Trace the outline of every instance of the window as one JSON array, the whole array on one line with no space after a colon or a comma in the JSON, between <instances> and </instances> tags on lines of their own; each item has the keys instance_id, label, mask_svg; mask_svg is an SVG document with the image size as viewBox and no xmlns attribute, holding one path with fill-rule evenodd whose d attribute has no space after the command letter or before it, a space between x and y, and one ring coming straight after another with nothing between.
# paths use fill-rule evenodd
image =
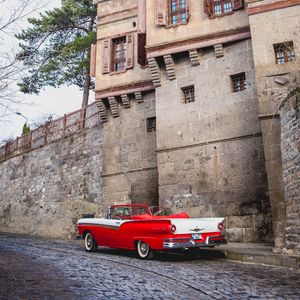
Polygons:
<instances>
[{"instance_id":1,"label":"window","mask_svg":"<svg viewBox=\"0 0 300 300\"><path fill-rule=\"evenodd\" d=\"M147 132L152 132L156 131L156 117L150 117L152 118L147 118Z\"/></svg>"},{"instance_id":2,"label":"window","mask_svg":"<svg viewBox=\"0 0 300 300\"><path fill-rule=\"evenodd\" d=\"M127 33L126 35L109 38L103 40L102 57L102 74L113 73L117 73L124 72L129 69L133 68L134 60L133 33Z\"/></svg>"},{"instance_id":3,"label":"window","mask_svg":"<svg viewBox=\"0 0 300 300\"><path fill-rule=\"evenodd\" d=\"M169 0L169 22L171 25L184 24L187 22L187 15L186 4L186 0Z\"/></svg>"},{"instance_id":4,"label":"window","mask_svg":"<svg viewBox=\"0 0 300 300\"><path fill-rule=\"evenodd\" d=\"M117 38L112 40L112 71L117 72L125 71L126 69L126 38L125 36L123 37Z\"/></svg>"},{"instance_id":5,"label":"window","mask_svg":"<svg viewBox=\"0 0 300 300\"><path fill-rule=\"evenodd\" d=\"M220 15L232 13L233 9L233 8L231 0L213 0L213 11L214 15Z\"/></svg>"},{"instance_id":6,"label":"window","mask_svg":"<svg viewBox=\"0 0 300 300\"><path fill-rule=\"evenodd\" d=\"M204 11L209 17L210 18L221 17L226 15L233 14L235 10L238 10L243 8L243 0L204 0Z\"/></svg>"},{"instance_id":7,"label":"window","mask_svg":"<svg viewBox=\"0 0 300 300\"><path fill-rule=\"evenodd\" d=\"M276 63L279 64L284 64L288 62L293 61L295 60L295 56L293 43L294 42L291 41L287 42L276 44L273 45L275 54Z\"/></svg>"},{"instance_id":8,"label":"window","mask_svg":"<svg viewBox=\"0 0 300 300\"><path fill-rule=\"evenodd\" d=\"M190 16L189 7L190 0L155 0L156 14L156 25L161 26L165 26L166 28L183 24L187 24L188 20Z\"/></svg>"},{"instance_id":9,"label":"window","mask_svg":"<svg viewBox=\"0 0 300 300\"><path fill-rule=\"evenodd\" d=\"M238 73L240 74L231 75L232 91L234 92L238 92L242 91L246 89L246 78L245 73Z\"/></svg>"},{"instance_id":10,"label":"window","mask_svg":"<svg viewBox=\"0 0 300 300\"><path fill-rule=\"evenodd\" d=\"M194 86L187 86L189 87L185 87L180 90L182 90L183 98L183 102L186 103L190 103L195 101L195 95Z\"/></svg>"}]
</instances>

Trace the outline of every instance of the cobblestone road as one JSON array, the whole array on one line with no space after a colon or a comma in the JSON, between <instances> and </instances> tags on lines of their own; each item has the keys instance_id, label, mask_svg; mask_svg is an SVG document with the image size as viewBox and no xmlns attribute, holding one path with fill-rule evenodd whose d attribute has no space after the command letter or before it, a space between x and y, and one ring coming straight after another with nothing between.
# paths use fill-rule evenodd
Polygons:
<instances>
[{"instance_id":1,"label":"cobblestone road","mask_svg":"<svg viewBox=\"0 0 300 300\"><path fill-rule=\"evenodd\" d=\"M101 248L97 253L86 253L81 242L68 242L0 234L0 300L13 299L19 300L34 299L76 299L89 300L114 299L228 299L300 299L300 275L298 271L281 268L242 264L223 260L216 251L212 256L208 250L194 257L171 254L159 254L153 261L143 261L138 259L130 252Z\"/></svg>"}]
</instances>

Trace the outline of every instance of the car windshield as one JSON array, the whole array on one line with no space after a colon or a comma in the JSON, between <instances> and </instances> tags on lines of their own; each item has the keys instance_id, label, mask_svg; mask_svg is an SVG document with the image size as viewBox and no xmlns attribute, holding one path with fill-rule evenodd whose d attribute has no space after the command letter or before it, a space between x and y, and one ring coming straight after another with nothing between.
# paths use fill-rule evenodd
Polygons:
<instances>
[{"instance_id":1,"label":"car windshield","mask_svg":"<svg viewBox=\"0 0 300 300\"><path fill-rule=\"evenodd\" d=\"M147 208L147 206L138 205L136 206L124 206L126 205L122 206L110 207L107 216L108 219L129 219L133 216L148 214L149 214L149 212Z\"/></svg>"},{"instance_id":2,"label":"car windshield","mask_svg":"<svg viewBox=\"0 0 300 300\"><path fill-rule=\"evenodd\" d=\"M122 220L130 219L134 216L148 215L157 216L168 216L172 214L172 211L168 208L161 207L157 206L152 206L148 207L147 205L142 205L135 204L131 205L119 205L110 207L107 213L106 218L111 219L124 219Z\"/></svg>"}]
</instances>

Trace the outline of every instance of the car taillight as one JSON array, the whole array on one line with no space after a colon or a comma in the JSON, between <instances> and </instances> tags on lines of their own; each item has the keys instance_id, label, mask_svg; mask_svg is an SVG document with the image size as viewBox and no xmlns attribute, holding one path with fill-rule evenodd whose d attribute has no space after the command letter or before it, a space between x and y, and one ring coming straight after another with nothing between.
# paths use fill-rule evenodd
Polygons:
<instances>
[{"instance_id":1,"label":"car taillight","mask_svg":"<svg viewBox=\"0 0 300 300\"><path fill-rule=\"evenodd\" d=\"M172 232L173 234L176 230L176 227L173 223L170 227L171 234Z\"/></svg>"},{"instance_id":2,"label":"car taillight","mask_svg":"<svg viewBox=\"0 0 300 300\"><path fill-rule=\"evenodd\" d=\"M217 226L220 231L224 230L225 228L225 224L224 226L223 222L218 223L218 226Z\"/></svg>"}]
</instances>

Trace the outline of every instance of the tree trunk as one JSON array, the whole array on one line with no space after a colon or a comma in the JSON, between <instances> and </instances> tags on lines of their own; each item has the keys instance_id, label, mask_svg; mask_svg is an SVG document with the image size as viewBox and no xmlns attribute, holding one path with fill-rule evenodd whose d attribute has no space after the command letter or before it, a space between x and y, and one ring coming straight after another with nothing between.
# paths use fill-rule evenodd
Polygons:
<instances>
[{"instance_id":1,"label":"tree trunk","mask_svg":"<svg viewBox=\"0 0 300 300\"><path fill-rule=\"evenodd\" d=\"M85 80L83 92L83 96L81 108L81 118L80 127L83 128L85 127L86 109L87 105L88 105L90 90L91 79L90 72L90 63L87 64L85 75ZM92 32L93 30L94 23L95 17L91 17L91 19L89 25L89 32ZM89 47L87 51L88 62L89 60L90 62L91 54L91 47Z\"/></svg>"},{"instance_id":2,"label":"tree trunk","mask_svg":"<svg viewBox=\"0 0 300 300\"><path fill-rule=\"evenodd\" d=\"M89 62L86 69L85 77L85 81L83 95L82 104L81 108L83 108L87 106L88 104L90 88L91 79L90 74L90 64ZM96 16L92 16L90 20L88 31L91 32L93 31L94 23ZM87 53L88 60L90 63L91 54L91 47L89 47Z\"/></svg>"},{"instance_id":3,"label":"tree trunk","mask_svg":"<svg viewBox=\"0 0 300 300\"><path fill-rule=\"evenodd\" d=\"M83 92L83 96L81 108L87 107L89 98L90 90L90 79L91 81L90 74L90 69L88 66L86 71L85 78L85 82ZM90 51L89 49L89 54L87 55L90 55Z\"/></svg>"}]
</instances>

